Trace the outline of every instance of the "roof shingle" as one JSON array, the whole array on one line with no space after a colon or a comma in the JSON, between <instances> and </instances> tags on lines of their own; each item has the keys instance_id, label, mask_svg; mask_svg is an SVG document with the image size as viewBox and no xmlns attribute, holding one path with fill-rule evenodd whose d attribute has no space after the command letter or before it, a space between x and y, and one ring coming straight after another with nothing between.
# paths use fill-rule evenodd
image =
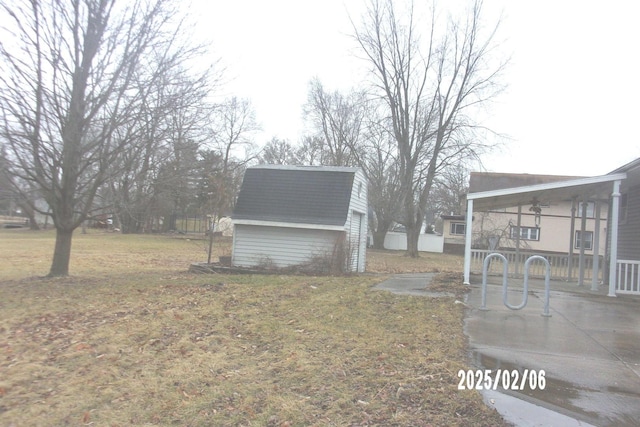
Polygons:
<instances>
[{"instance_id":1,"label":"roof shingle","mask_svg":"<svg viewBox=\"0 0 640 427\"><path fill-rule=\"evenodd\" d=\"M241 188L232 217L234 219L326 225L342 225L346 222L355 172L356 168L291 167L257 166L246 170Z\"/></svg>"}]
</instances>

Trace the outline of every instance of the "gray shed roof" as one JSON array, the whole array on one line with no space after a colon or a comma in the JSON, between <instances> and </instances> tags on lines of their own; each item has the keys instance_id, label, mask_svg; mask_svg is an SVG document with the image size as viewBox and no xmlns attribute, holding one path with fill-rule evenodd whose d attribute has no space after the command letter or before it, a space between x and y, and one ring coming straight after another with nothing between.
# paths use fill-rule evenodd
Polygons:
<instances>
[{"instance_id":1,"label":"gray shed roof","mask_svg":"<svg viewBox=\"0 0 640 427\"><path fill-rule=\"evenodd\" d=\"M233 220L250 220L305 224L329 225L342 226L346 223L351 194L356 168L331 167L273 166L266 165L247 168L243 181L232 216Z\"/></svg>"}]
</instances>

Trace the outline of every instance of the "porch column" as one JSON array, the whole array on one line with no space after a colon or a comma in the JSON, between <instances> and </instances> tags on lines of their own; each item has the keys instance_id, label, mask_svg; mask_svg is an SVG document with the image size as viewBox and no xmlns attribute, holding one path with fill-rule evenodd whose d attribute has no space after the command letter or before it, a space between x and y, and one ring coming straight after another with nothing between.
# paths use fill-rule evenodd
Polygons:
<instances>
[{"instance_id":1,"label":"porch column","mask_svg":"<svg viewBox=\"0 0 640 427\"><path fill-rule=\"evenodd\" d=\"M582 286L584 281L585 259L585 246L584 242L586 233L586 222L587 214L588 202L586 199L581 202L582 210L580 230L580 240L579 263L579 267L578 286Z\"/></svg>"},{"instance_id":2,"label":"porch column","mask_svg":"<svg viewBox=\"0 0 640 427\"><path fill-rule=\"evenodd\" d=\"M595 226L593 244L592 269L592 278L591 291L598 291L599 262L600 250L600 228L601 204L600 200L595 200Z\"/></svg>"},{"instance_id":3,"label":"porch column","mask_svg":"<svg viewBox=\"0 0 640 427\"><path fill-rule=\"evenodd\" d=\"M611 237L610 259L609 272L609 286L608 297L615 297L616 283L617 261L618 234L619 220L619 210L620 190L621 180L615 180L613 186L611 216L611 231L610 229Z\"/></svg>"},{"instance_id":4,"label":"porch column","mask_svg":"<svg viewBox=\"0 0 640 427\"><path fill-rule=\"evenodd\" d=\"M576 200L574 197L572 200L571 214L570 227L570 241L568 254L567 275L567 281L570 281L572 279L573 271L573 259L575 228Z\"/></svg>"},{"instance_id":5,"label":"porch column","mask_svg":"<svg viewBox=\"0 0 640 427\"><path fill-rule=\"evenodd\" d=\"M467 201L467 207L465 235L465 251L464 264L463 283L466 285L470 285L470 276L471 254L472 227L473 212L473 199Z\"/></svg>"}]
</instances>

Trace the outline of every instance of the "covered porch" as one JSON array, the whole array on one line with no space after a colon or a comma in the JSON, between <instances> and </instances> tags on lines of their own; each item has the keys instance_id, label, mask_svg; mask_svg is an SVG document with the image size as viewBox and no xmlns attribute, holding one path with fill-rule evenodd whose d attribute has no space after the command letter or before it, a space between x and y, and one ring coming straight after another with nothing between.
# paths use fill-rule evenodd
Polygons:
<instances>
[{"instance_id":1,"label":"covered porch","mask_svg":"<svg viewBox=\"0 0 640 427\"><path fill-rule=\"evenodd\" d=\"M485 257L481 250L472 248L473 222L474 212L484 212L497 209L518 207L517 226L520 230L522 207L540 214L540 201L548 203L571 202L571 225L566 237L568 251L565 257L552 260L550 255L541 254L557 267L555 278L562 279L560 272L567 275L563 279L570 281L575 280L580 287L590 284L590 291L598 291L600 280L608 285L607 296L616 296L616 274L618 267L617 251L618 241L618 221L620 205L620 188L622 181L627 178L625 173L615 173L607 175L558 181L540 184L468 193L467 201L465 240L464 283L469 285L472 263L477 266L477 261ZM586 232L587 208L589 202L595 202L594 215L596 225L593 237L593 255L585 254L585 245L580 244L578 252L574 251L576 231ZM523 273L521 266L530 254L524 251L521 246L518 233L514 250L512 254L513 262L511 274L518 275ZM601 207L605 204L609 205L609 222L606 235L600 233L600 223L606 215ZM608 253L601 253L601 239L607 239ZM581 216L576 214L581 211Z\"/></svg>"}]
</instances>

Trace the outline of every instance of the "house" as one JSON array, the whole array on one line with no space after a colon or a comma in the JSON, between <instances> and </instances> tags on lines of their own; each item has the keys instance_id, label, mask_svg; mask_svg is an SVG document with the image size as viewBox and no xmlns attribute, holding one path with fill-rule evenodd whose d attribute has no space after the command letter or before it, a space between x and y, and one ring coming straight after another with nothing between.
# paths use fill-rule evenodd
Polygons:
<instances>
[{"instance_id":1,"label":"house","mask_svg":"<svg viewBox=\"0 0 640 427\"><path fill-rule=\"evenodd\" d=\"M584 233L576 228L572 218L582 220L583 201L565 200L552 201L534 199L529 205L509 207L491 207L483 212L475 212L472 233L472 246L481 249L491 249L514 250L518 244L520 249L538 253L557 254L569 254L580 250L583 237L585 253L589 256L593 255L596 208L596 200L586 200L586 219ZM472 172L470 176L469 192L473 193L580 179L585 177L502 173L488 173ZM465 228L465 217L461 215L443 216L445 237L449 248L455 245L464 246ZM599 232L602 237L606 234L607 200L599 200L600 217ZM599 254L605 254L606 239L599 239ZM574 237L568 241L565 237L571 233Z\"/></svg>"},{"instance_id":2,"label":"house","mask_svg":"<svg viewBox=\"0 0 640 427\"><path fill-rule=\"evenodd\" d=\"M465 235L466 233L465 215L456 215L452 214L450 215L441 215L442 223L443 251L444 253L455 254L464 254Z\"/></svg>"},{"instance_id":3,"label":"house","mask_svg":"<svg viewBox=\"0 0 640 427\"><path fill-rule=\"evenodd\" d=\"M617 215L615 205L610 219L607 224L608 227L614 227L614 218L618 219L617 245L612 245L611 241L607 240L609 260L609 265L615 266L614 271L609 272L610 277L615 279L615 292L620 293L626 293L640 295L640 168L640 158L618 168L609 175L626 174L626 179L622 181L618 192L614 191L612 198L618 198Z\"/></svg>"},{"instance_id":4,"label":"house","mask_svg":"<svg viewBox=\"0 0 640 427\"><path fill-rule=\"evenodd\" d=\"M574 267L578 272L578 285L583 285L587 271L591 270L591 290L597 290L599 276L608 286L608 296L615 296L617 292L639 293L637 268L640 264L634 246L640 232L639 218L629 213L638 188L638 159L606 175L590 177L564 177L558 180L546 179L533 183L516 182L515 186L498 188L472 187L467 196L467 210L465 218L465 245L464 282L469 283L472 260L474 256L473 231L475 226L474 213L496 211L508 214L508 208L516 207L516 223L509 225L509 237L516 240L515 253L521 250L521 241L535 238L537 233L542 233L542 221L546 220L542 215L545 206L572 206L568 230L553 232L564 237L569 253L565 262L570 273ZM604 257L603 266L600 262L586 263L590 251L594 261ZM617 255L619 251L637 258L624 260ZM577 245L578 256L577 265L573 265L573 255ZM623 290L624 280L635 283ZM625 200L622 200L621 188L627 189ZM607 224L606 235L602 235L603 223ZM627 223L620 224L621 219ZM591 244L592 250L587 249Z\"/></svg>"},{"instance_id":5,"label":"house","mask_svg":"<svg viewBox=\"0 0 640 427\"><path fill-rule=\"evenodd\" d=\"M232 217L234 228L232 248L232 264L241 267L273 266L279 268L319 263L344 253L346 271L364 272L366 259L367 217L367 184L363 173L359 168L337 167L315 167L263 165L247 168Z\"/></svg>"}]
</instances>

